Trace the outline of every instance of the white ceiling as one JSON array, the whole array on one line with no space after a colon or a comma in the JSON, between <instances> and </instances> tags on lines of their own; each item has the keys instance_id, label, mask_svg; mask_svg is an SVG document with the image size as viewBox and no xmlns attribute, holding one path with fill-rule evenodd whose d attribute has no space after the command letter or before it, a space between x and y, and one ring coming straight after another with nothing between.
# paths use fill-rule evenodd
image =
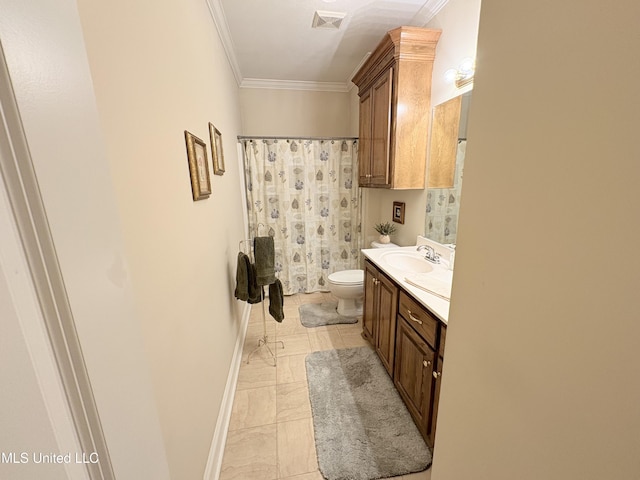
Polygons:
<instances>
[{"instance_id":1,"label":"white ceiling","mask_svg":"<svg viewBox=\"0 0 640 480\"><path fill-rule=\"evenodd\" d=\"M322 0L207 0L239 86L312 89L344 91L348 90L351 77L387 31L400 26L424 26L449 0L336 0L329 2ZM311 29L315 10L334 12L345 12L346 16L339 29Z\"/></svg>"}]
</instances>

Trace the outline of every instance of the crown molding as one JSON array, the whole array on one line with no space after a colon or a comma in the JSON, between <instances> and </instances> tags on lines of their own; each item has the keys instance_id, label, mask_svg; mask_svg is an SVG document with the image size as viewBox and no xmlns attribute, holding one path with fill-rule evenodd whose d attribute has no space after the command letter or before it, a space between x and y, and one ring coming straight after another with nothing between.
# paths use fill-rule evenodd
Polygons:
<instances>
[{"instance_id":1,"label":"crown molding","mask_svg":"<svg viewBox=\"0 0 640 480\"><path fill-rule=\"evenodd\" d=\"M322 82L308 81L286 80L244 78L240 84L240 88L253 88L274 89L295 90L316 91L339 92L344 93L350 91L349 82Z\"/></svg>"},{"instance_id":2,"label":"crown molding","mask_svg":"<svg viewBox=\"0 0 640 480\"><path fill-rule=\"evenodd\" d=\"M261 79L251 78L243 78L236 56L233 42L220 0L205 0L209 9L211 16L219 36L237 84L241 88L285 89L290 90L343 92L349 92L355 85L350 81L372 53L367 53L344 82L323 82L288 80ZM411 25L425 26L450 0L427 0L411 21Z\"/></svg>"},{"instance_id":3,"label":"crown molding","mask_svg":"<svg viewBox=\"0 0 640 480\"><path fill-rule=\"evenodd\" d=\"M206 0L212 18L221 41L237 84L240 86L244 80L236 57L233 42L226 19L224 12L219 0Z\"/></svg>"},{"instance_id":4,"label":"crown molding","mask_svg":"<svg viewBox=\"0 0 640 480\"><path fill-rule=\"evenodd\" d=\"M372 52L370 51L365 54L361 60L354 69L349 76L346 81L347 85L349 86L348 88L349 92L355 85L352 81L352 79L368 59L371 56Z\"/></svg>"},{"instance_id":5,"label":"crown molding","mask_svg":"<svg viewBox=\"0 0 640 480\"><path fill-rule=\"evenodd\" d=\"M425 25L438 14L441 9L447 4L449 0L427 0L421 8L415 15L410 23L416 26L423 26Z\"/></svg>"}]
</instances>

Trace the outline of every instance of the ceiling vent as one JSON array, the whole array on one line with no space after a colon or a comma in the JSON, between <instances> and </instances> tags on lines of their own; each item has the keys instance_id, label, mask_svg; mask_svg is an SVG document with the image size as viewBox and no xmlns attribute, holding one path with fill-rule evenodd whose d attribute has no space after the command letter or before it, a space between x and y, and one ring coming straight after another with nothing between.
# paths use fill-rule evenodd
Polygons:
<instances>
[{"instance_id":1,"label":"ceiling vent","mask_svg":"<svg viewBox=\"0 0 640 480\"><path fill-rule=\"evenodd\" d=\"M346 12L338 12L316 11L313 18L312 27L313 28L339 29L343 20L346 15Z\"/></svg>"}]
</instances>

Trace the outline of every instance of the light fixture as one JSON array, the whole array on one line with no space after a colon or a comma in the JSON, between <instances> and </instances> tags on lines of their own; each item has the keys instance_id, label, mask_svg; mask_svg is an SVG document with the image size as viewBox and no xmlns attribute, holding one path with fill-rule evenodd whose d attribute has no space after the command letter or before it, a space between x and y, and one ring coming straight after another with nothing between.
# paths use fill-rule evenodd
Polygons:
<instances>
[{"instance_id":1,"label":"light fixture","mask_svg":"<svg viewBox=\"0 0 640 480\"><path fill-rule=\"evenodd\" d=\"M461 88L472 83L475 71L475 63L473 59L467 57L462 60L457 69L448 69L444 75L446 83L455 83L457 88Z\"/></svg>"}]
</instances>

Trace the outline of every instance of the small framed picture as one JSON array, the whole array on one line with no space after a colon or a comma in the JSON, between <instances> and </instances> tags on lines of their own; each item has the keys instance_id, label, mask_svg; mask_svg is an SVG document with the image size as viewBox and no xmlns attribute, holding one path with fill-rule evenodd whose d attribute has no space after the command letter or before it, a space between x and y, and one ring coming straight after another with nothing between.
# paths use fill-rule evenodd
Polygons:
<instances>
[{"instance_id":1,"label":"small framed picture","mask_svg":"<svg viewBox=\"0 0 640 480\"><path fill-rule=\"evenodd\" d=\"M205 199L211 195L211 189L209 172L206 145L202 140L185 130L185 137L192 190L193 201Z\"/></svg>"},{"instance_id":2,"label":"small framed picture","mask_svg":"<svg viewBox=\"0 0 640 480\"><path fill-rule=\"evenodd\" d=\"M223 151L222 145L221 134L219 130L211 123L209 123L209 129L213 163L214 175L223 175L225 171Z\"/></svg>"},{"instance_id":3,"label":"small framed picture","mask_svg":"<svg viewBox=\"0 0 640 480\"><path fill-rule=\"evenodd\" d=\"M405 214L405 203L403 202L395 202L394 200L393 205L393 213L392 220L397 223L404 224Z\"/></svg>"}]
</instances>

